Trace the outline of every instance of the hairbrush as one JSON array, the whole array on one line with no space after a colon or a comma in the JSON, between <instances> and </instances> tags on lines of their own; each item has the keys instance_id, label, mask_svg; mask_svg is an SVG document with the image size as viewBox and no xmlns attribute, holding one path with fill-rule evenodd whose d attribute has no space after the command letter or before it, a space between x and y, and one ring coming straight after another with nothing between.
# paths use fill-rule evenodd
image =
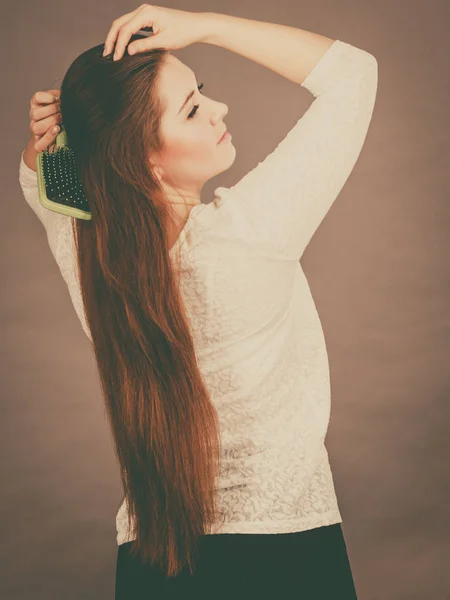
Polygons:
<instances>
[{"instance_id":1,"label":"hairbrush","mask_svg":"<svg viewBox=\"0 0 450 600\"><path fill-rule=\"evenodd\" d=\"M91 221L92 217L82 183L77 172L74 151L70 148L66 132L61 123L61 131L57 136L54 144L49 146L44 150L38 153L36 161L38 184L39 201L46 208L64 215Z\"/></svg>"}]
</instances>

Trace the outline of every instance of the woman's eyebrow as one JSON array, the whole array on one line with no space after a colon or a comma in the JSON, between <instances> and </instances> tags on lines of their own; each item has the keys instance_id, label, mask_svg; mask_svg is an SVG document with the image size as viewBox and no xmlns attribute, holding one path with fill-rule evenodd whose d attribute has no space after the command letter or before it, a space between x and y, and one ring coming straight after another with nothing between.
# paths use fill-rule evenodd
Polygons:
<instances>
[{"instance_id":1,"label":"woman's eyebrow","mask_svg":"<svg viewBox=\"0 0 450 600\"><path fill-rule=\"evenodd\" d=\"M191 99L195 92L195 90L192 90L187 96L185 100L180 108L178 112L179 115L183 109L186 105L190 99Z\"/></svg>"}]
</instances>

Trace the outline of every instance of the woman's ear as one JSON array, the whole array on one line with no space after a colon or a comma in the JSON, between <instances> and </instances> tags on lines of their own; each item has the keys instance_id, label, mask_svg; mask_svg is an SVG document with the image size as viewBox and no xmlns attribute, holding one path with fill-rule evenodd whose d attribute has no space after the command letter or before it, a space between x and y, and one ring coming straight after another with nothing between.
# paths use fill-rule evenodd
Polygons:
<instances>
[{"instance_id":1,"label":"woman's ear","mask_svg":"<svg viewBox=\"0 0 450 600\"><path fill-rule=\"evenodd\" d=\"M163 178L163 170L153 159L149 158L150 167L152 172L158 180L160 184L161 183Z\"/></svg>"}]
</instances>

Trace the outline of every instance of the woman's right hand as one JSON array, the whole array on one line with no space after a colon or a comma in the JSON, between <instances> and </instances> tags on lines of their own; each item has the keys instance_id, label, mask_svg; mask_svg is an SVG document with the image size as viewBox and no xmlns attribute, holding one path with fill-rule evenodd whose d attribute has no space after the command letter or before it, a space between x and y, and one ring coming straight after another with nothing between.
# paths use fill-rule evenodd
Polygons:
<instances>
[{"instance_id":1,"label":"woman's right hand","mask_svg":"<svg viewBox=\"0 0 450 600\"><path fill-rule=\"evenodd\" d=\"M201 42L207 33L205 13L190 12L176 9L146 4L142 4L137 9L114 20L106 37L103 56L110 54L114 51L114 60L119 60L123 55L132 35L146 28L152 28L153 35L133 42L129 44L128 53L138 53L148 51L154 48L179 49L196 42Z\"/></svg>"},{"instance_id":2,"label":"woman's right hand","mask_svg":"<svg viewBox=\"0 0 450 600\"><path fill-rule=\"evenodd\" d=\"M53 133L53 127L58 126L62 121L60 109L59 98L60 90L56 89L51 89L46 91L36 91L30 101L30 130L34 138L34 150L39 153L44 150L50 145L54 143L59 131Z\"/></svg>"}]
</instances>

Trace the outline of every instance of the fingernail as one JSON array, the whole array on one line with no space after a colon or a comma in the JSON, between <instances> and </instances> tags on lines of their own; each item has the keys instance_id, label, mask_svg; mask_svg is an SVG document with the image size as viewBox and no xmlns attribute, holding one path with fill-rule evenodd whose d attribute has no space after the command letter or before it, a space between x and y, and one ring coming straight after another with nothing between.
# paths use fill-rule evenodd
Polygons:
<instances>
[{"instance_id":1,"label":"fingernail","mask_svg":"<svg viewBox=\"0 0 450 600\"><path fill-rule=\"evenodd\" d=\"M113 57L113 59L115 62L118 58L118 54L116 52Z\"/></svg>"},{"instance_id":2,"label":"fingernail","mask_svg":"<svg viewBox=\"0 0 450 600\"><path fill-rule=\"evenodd\" d=\"M57 126L55 126L52 131L54 134L58 133L59 129L59 127Z\"/></svg>"}]
</instances>

